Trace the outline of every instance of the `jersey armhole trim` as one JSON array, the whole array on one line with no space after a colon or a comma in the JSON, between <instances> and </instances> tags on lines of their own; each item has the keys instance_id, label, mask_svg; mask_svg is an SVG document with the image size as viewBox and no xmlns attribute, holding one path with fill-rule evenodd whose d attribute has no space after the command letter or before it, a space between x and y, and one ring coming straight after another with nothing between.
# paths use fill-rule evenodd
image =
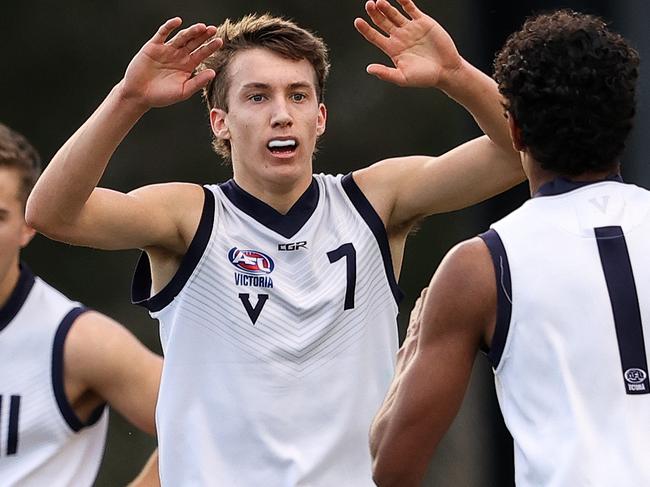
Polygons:
<instances>
[{"instance_id":1,"label":"jersey armhole trim","mask_svg":"<svg viewBox=\"0 0 650 487\"><path fill-rule=\"evenodd\" d=\"M197 266L209 242L214 222L215 206L215 197L209 188L203 187L204 193L204 203L201 217L195 234L175 274L167 285L155 295L151 296L151 287L152 283L150 263L146 252L142 252L135 269L132 282L131 295L132 303L143 306L151 312L157 312L168 306L182 290Z\"/></svg>"},{"instance_id":2,"label":"jersey armhole trim","mask_svg":"<svg viewBox=\"0 0 650 487\"><path fill-rule=\"evenodd\" d=\"M72 325L78 317L90 309L81 306L74 308L67 313L59 325L56 332L53 345L51 374L52 372L52 385L55 398L60 411L64 419L70 428L75 432L77 432L86 427L94 425L102 416L106 407L106 403L100 404L91 414L89 418L85 423L79 418L70 404L65 393L64 380L64 348L65 340Z\"/></svg>"},{"instance_id":3,"label":"jersey armhole trim","mask_svg":"<svg viewBox=\"0 0 650 487\"><path fill-rule=\"evenodd\" d=\"M494 268L496 278L497 304L496 323L492 340L491 346L487 352L487 356L492 366L495 370L498 368L506 343L509 331L512 312L512 291L511 278L508 260L504 245L498 234L493 228L478 236L484 241L490 252Z\"/></svg>"},{"instance_id":4,"label":"jersey armhole trim","mask_svg":"<svg viewBox=\"0 0 650 487\"><path fill-rule=\"evenodd\" d=\"M16 285L4 306L0 308L0 332L11 322L21 309L28 297L35 282L35 277L26 265L22 263L20 265L20 274Z\"/></svg>"},{"instance_id":5,"label":"jersey armhole trim","mask_svg":"<svg viewBox=\"0 0 650 487\"><path fill-rule=\"evenodd\" d=\"M341 185L355 208L369 227L375 237L380 249L388 282L395 300L398 305L404 297L404 293L400 288L395 277L390 248L386 230L384 225L380 217L365 196L352 177L352 173L348 173L341 178Z\"/></svg>"}]
</instances>

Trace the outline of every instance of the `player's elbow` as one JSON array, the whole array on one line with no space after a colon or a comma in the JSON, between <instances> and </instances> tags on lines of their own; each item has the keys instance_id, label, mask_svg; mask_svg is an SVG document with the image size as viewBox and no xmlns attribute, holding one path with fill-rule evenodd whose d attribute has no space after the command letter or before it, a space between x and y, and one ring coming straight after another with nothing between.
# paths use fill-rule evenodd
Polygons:
<instances>
[{"instance_id":1,"label":"player's elbow","mask_svg":"<svg viewBox=\"0 0 650 487\"><path fill-rule=\"evenodd\" d=\"M25 210L25 220L28 226L42 233L45 233L51 221L51 217L48 215L52 212L50 207L49 209L47 203L34 189L27 200Z\"/></svg>"},{"instance_id":2,"label":"player's elbow","mask_svg":"<svg viewBox=\"0 0 650 487\"><path fill-rule=\"evenodd\" d=\"M54 208L40 197L32 193L27 201L25 209L25 220L28 226L40 233L56 240L64 240L65 236L61 234L63 229L66 228L67 224Z\"/></svg>"},{"instance_id":3,"label":"player's elbow","mask_svg":"<svg viewBox=\"0 0 650 487\"><path fill-rule=\"evenodd\" d=\"M55 230L56 226L52 220L46 217L45 210L41 211L37 204L31 204L28 202L25 213L25 220L27 225L38 232L51 238L55 238Z\"/></svg>"},{"instance_id":4,"label":"player's elbow","mask_svg":"<svg viewBox=\"0 0 650 487\"><path fill-rule=\"evenodd\" d=\"M28 226L38 231L42 223L39 218L38 204L31 196L27 201L25 209L25 220Z\"/></svg>"}]
</instances>

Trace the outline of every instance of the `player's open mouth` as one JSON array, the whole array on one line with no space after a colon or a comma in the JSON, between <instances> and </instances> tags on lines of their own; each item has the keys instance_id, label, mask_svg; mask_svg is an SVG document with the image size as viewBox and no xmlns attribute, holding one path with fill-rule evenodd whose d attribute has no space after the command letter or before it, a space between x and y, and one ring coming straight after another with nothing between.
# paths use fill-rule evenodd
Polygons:
<instances>
[{"instance_id":1,"label":"player's open mouth","mask_svg":"<svg viewBox=\"0 0 650 487\"><path fill-rule=\"evenodd\" d=\"M268 142L267 147L272 154L278 157L289 156L294 154L299 144L297 140L291 138L283 139L277 138L279 139L273 139Z\"/></svg>"}]
</instances>

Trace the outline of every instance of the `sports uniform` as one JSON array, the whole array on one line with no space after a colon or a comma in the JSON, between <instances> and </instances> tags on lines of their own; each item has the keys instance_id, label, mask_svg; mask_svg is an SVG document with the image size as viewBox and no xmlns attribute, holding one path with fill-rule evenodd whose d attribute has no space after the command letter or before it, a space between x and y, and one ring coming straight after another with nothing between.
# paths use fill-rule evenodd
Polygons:
<instances>
[{"instance_id":1,"label":"sports uniform","mask_svg":"<svg viewBox=\"0 0 650 487\"><path fill-rule=\"evenodd\" d=\"M66 336L71 326L84 309L32 274L26 266L22 266L18 283L6 303L0 310L0 355L2 362L0 369L0 486L47 487L92 486L103 455L108 418L105 406L98 408L87 422L80 421L65 397L63 351Z\"/></svg>"},{"instance_id":2,"label":"sports uniform","mask_svg":"<svg viewBox=\"0 0 650 487\"><path fill-rule=\"evenodd\" d=\"M165 360L157 413L161 477L163 485L208 485L290 487L372 487L368 429L390 383L397 346L396 319L401 292L396 283L385 229L381 220L350 176L315 175L309 188L285 216L241 189L234 181L205 187L205 203L198 229L174 279L156 295L150 296L151 278L145 253L134 276L133 299L147 307L159 321Z\"/></svg>"},{"instance_id":3,"label":"sports uniform","mask_svg":"<svg viewBox=\"0 0 650 487\"><path fill-rule=\"evenodd\" d=\"M650 238L650 191L625 183L618 178L590 184L572 182L560 178L541 187L536 197L494 225L483 237L491 251L497 276L498 314L490 357L495 368L496 388L502 412L515 443L515 473L517 486L608 486L635 487L650 484L650 463L646 460L650 447L650 385L648 381L647 353L650 348L650 260L647 255Z\"/></svg>"}]
</instances>

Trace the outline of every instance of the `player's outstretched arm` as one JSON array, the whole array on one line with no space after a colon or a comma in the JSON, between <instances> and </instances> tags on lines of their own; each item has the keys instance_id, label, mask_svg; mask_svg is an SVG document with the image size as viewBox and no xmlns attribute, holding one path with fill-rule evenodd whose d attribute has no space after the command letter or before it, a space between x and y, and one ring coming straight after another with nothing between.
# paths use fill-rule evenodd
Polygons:
<instances>
[{"instance_id":1,"label":"player's outstretched arm","mask_svg":"<svg viewBox=\"0 0 650 487\"><path fill-rule=\"evenodd\" d=\"M384 222L390 239L405 238L413 224L422 218L433 214L457 210L470 206L509 189L526 179L518 160L513 160L511 154L504 151L485 135L463 144L440 156L415 156L387 159L360 170L354 172L354 179Z\"/></svg>"},{"instance_id":2,"label":"player's outstretched arm","mask_svg":"<svg viewBox=\"0 0 650 487\"><path fill-rule=\"evenodd\" d=\"M213 39L216 27L196 24L172 34L181 24L180 17L166 21L133 58L121 80L95 112L56 154L41 177L28 201L26 216L28 223L39 231L53 238L71 243L103 248L143 248L154 246L175 250L183 246L178 238L179 230L160 203L168 200L170 195L155 190L129 195L96 188L113 152L140 117L150 108L165 106L187 99L214 78L214 70L205 70L194 76L194 70L200 62L221 46L221 39ZM172 187L171 192L180 193L180 189Z\"/></svg>"},{"instance_id":3,"label":"player's outstretched arm","mask_svg":"<svg viewBox=\"0 0 650 487\"><path fill-rule=\"evenodd\" d=\"M504 151L515 153L510 139L501 99L494 81L461 57L452 39L439 23L421 11L412 0L398 0L402 10L397 9L387 0L371 0L366 2L365 7L374 27L362 18L356 18L354 24L363 37L390 57L393 65L369 64L367 71L378 78L401 86L418 87L433 87L443 91L466 108L474 117L484 132Z\"/></svg>"},{"instance_id":4,"label":"player's outstretched arm","mask_svg":"<svg viewBox=\"0 0 650 487\"><path fill-rule=\"evenodd\" d=\"M373 459L373 478L379 487L415 487L421 485L428 464L439 442L451 423L461 404L470 376L475 356L482 342L489 342L496 317L496 281L489 251L480 239L476 238L459 245L447 255L433 277L421 305L421 311L413 310L408 337L399 353L396 372L390 390L371 427L370 446Z\"/></svg>"}]
</instances>

